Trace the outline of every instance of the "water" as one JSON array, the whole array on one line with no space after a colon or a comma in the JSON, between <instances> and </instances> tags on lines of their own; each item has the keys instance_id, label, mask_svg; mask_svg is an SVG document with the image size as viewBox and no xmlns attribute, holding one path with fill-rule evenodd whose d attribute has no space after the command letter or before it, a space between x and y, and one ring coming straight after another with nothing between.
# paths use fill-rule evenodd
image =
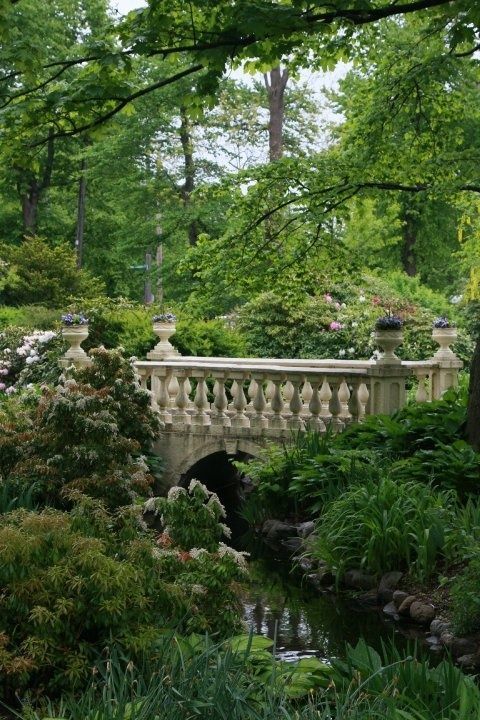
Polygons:
<instances>
[{"instance_id":1,"label":"water","mask_svg":"<svg viewBox=\"0 0 480 720\"><path fill-rule=\"evenodd\" d=\"M252 580L243 593L244 617L253 632L276 640L276 657L291 661L313 655L327 661L336 657L345 657L345 643L353 645L362 637L375 649L381 650L382 642L389 644L393 639L397 648L407 650L408 638L416 639L423 635L415 628L400 631L399 627L385 616L381 610L361 608L358 603L332 594L320 594L316 591L300 587L288 577L281 563L255 561L251 563Z\"/></svg>"}]
</instances>

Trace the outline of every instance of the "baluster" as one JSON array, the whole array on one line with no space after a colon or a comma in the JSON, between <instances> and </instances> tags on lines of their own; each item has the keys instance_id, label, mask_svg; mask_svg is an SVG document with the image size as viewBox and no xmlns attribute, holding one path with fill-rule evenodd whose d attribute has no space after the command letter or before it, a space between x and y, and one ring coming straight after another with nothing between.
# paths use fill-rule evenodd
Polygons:
<instances>
[{"instance_id":1,"label":"baluster","mask_svg":"<svg viewBox=\"0 0 480 720\"><path fill-rule=\"evenodd\" d=\"M267 383L265 391L265 395L267 402L267 412L271 412L272 410L272 404L271 406L272 401L275 391L275 386L273 382L274 381L268 380Z\"/></svg>"},{"instance_id":2,"label":"baluster","mask_svg":"<svg viewBox=\"0 0 480 720\"><path fill-rule=\"evenodd\" d=\"M147 376L147 371L142 368L141 370L138 370L137 376L139 384L141 389L145 391L148 391L147 382L148 374Z\"/></svg>"},{"instance_id":3,"label":"baluster","mask_svg":"<svg viewBox=\"0 0 480 720\"><path fill-rule=\"evenodd\" d=\"M343 377L338 390L338 398L340 406L340 411L339 415L346 425L352 418L349 408L350 391L347 383Z\"/></svg>"},{"instance_id":4,"label":"baluster","mask_svg":"<svg viewBox=\"0 0 480 720\"><path fill-rule=\"evenodd\" d=\"M249 384L248 388L247 393L249 400L246 410L247 415L254 415L255 411L254 404L254 400L256 396L258 384L254 378L252 378Z\"/></svg>"},{"instance_id":5,"label":"baluster","mask_svg":"<svg viewBox=\"0 0 480 720\"><path fill-rule=\"evenodd\" d=\"M423 371L417 370L418 385L415 398L418 403L426 402L428 399L427 383L428 371Z\"/></svg>"},{"instance_id":6,"label":"baluster","mask_svg":"<svg viewBox=\"0 0 480 720\"><path fill-rule=\"evenodd\" d=\"M279 378L272 381L274 386L273 396L271 402L271 406L273 413L273 417L270 418L269 423L270 428L278 430L283 430L286 426L286 422L281 414L284 406L281 389L282 380Z\"/></svg>"},{"instance_id":7,"label":"baluster","mask_svg":"<svg viewBox=\"0 0 480 720\"><path fill-rule=\"evenodd\" d=\"M285 407L289 408L293 397L294 391L294 387L293 383L289 380L283 385L282 393Z\"/></svg>"},{"instance_id":8,"label":"baluster","mask_svg":"<svg viewBox=\"0 0 480 720\"><path fill-rule=\"evenodd\" d=\"M191 400L192 386L189 378L187 377L186 381L185 382L185 391L187 395L188 399L187 408L192 409L195 407L193 401Z\"/></svg>"},{"instance_id":9,"label":"baluster","mask_svg":"<svg viewBox=\"0 0 480 720\"><path fill-rule=\"evenodd\" d=\"M223 427L230 427L231 423L230 419L226 413L228 405L228 400L225 388L225 378L216 378L214 386L214 404L215 412L211 418L212 425Z\"/></svg>"},{"instance_id":10,"label":"baluster","mask_svg":"<svg viewBox=\"0 0 480 720\"><path fill-rule=\"evenodd\" d=\"M207 411L209 410L210 406L209 406L206 383L205 377L197 378L197 385L194 402L196 409L192 416L192 424L198 426L206 426L211 424L210 417Z\"/></svg>"},{"instance_id":11,"label":"baluster","mask_svg":"<svg viewBox=\"0 0 480 720\"><path fill-rule=\"evenodd\" d=\"M234 379L231 386L229 393L231 397L231 400L228 405L228 409L232 414L235 410L234 405L233 403L237 393L238 384L236 379Z\"/></svg>"},{"instance_id":12,"label":"baluster","mask_svg":"<svg viewBox=\"0 0 480 720\"><path fill-rule=\"evenodd\" d=\"M304 407L304 414L308 414L309 409L309 405L313 395L313 389L311 383L306 379L303 385L301 393L303 401Z\"/></svg>"},{"instance_id":13,"label":"baluster","mask_svg":"<svg viewBox=\"0 0 480 720\"><path fill-rule=\"evenodd\" d=\"M305 425L303 420L301 419L300 414L303 408L302 399L300 395L300 380L294 380L290 382L292 390L289 406L292 414L287 422L289 427L293 429L302 431L305 430Z\"/></svg>"},{"instance_id":14,"label":"baluster","mask_svg":"<svg viewBox=\"0 0 480 720\"><path fill-rule=\"evenodd\" d=\"M185 386L187 377L180 376L177 379L179 386L179 390L175 399L175 404L176 412L172 416L172 423L175 425L191 425L191 416L185 411L189 401Z\"/></svg>"},{"instance_id":15,"label":"baluster","mask_svg":"<svg viewBox=\"0 0 480 720\"><path fill-rule=\"evenodd\" d=\"M322 406L319 389L320 391L319 383L315 382L312 387L312 396L308 406L310 414L308 421L308 428L313 431L321 432L325 432L325 424L319 416L322 410Z\"/></svg>"},{"instance_id":16,"label":"baluster","mask_svg":"<svg viewBox=\"0 0 480 720\"><path fill-rule=\"evenodd\" d=\"M369 397L370 393L366 383L362 381L359 386L357 391L358 407L359 414L358 415L358 422L362 421L366 414Z\"/></svg>"},{"instance_id":17,"label":"baluster","mask_svg":"<svg viewBox=\"0 0 480 720\"><path fill-rule=\"evenodd\" d=\"M255 413L251 418L251 427L253 428L262 429L268 427L268 422L267 418L264 414L267 406L262 379L255 381L256 387L256 392L253 401L253 406Z\"/></svg>"},{"instance_id":18,"label":"baluster","mask_svg":"<svg viewBox=\"0 0 480 720\"><path fill-rule=\"evenodd\" d=\"M340 380L336 378L331 378L330 384L332 395L330 402L330 411L332 416L330 422L333 428L334 432L340 432L344 427L344 423L341 417L342 407L339 396L340 388Z\"/></svg>"},{"instance_id":19,"label":"baluster","mask_svg":"<svg viewBox=\"0 0 480 720\"><path fill-rule=\"evenodd\" d=\"M332 416L330 410L330 401L332 396L332 392L329 384L326 378L324 378L319 392L319 396L321 404L321 409L320 416L325 424L330 423Z\"/></svg>"},{"instance_id":20,"label":"baluster","mask_svg":"<svg viewBox=\"0 0 480 720\"><path fill-rule=\"evenodd\" d=\"M170 379L168 383L168 391L170 398L170 406L174 408L176 407L176 398L178 394L180 388L177 376L174 374L174 370L170 370L168 374L169 374Z\"/></svg>"},{"instance_id":21,"label":"baluster","mask_svg":"<svg viewBox=\"0 0 480 720\"><path fill-rule=\"evenodd\" d=\"M168 411L170 404L170 398L169 393L167 388L168 380L168 376L163 376L158 378L159 386L157 398L157 402L159 415L162 421L167 424L172 422L172 415Z\"/></svg>"},{"instance_id":22,"label":"baluster","mask_svg":"<svg viewBox=\"0 0 480 720\"><path fill-rule=\"evenodd\" d=\"M234 381L236 385L235 392L232 405L236 412L236 413L231 420L231 426L236 428L243 427L250 427L250 421L244 411L246 407L247 403L243 387L243 381L239 379L239 382Z\"/></svg>"}]
</instances>

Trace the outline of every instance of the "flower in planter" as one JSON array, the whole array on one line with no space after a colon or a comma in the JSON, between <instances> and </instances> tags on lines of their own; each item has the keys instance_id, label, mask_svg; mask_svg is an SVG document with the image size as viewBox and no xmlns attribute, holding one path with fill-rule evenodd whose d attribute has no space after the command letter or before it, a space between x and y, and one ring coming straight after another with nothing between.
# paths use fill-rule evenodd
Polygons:
<instances>
[{"instance_id":1,"label":"flower in planter","mask_svg":"<svg viewBox=\"0 0 480 720\"><path fill-rule=\"evenodd\" d=\"M176 316L172 313L162 313L153 316L152 320L154 323L157 322L169 323L172 324L176 322Z\"/></svg>"},{"instance_id":2,"label":"flower in planter","mask_svg":"<svg viewBox=\"0 0 480 720\"><path fill-rule=\"evenodd\" d=\"M63 325L70 326L74 326L87 325L89 322L88 318L81 314L68 313L61 316L61 320Z\"/></svg>"},{"instance_id":3,"label":"flower in planter","mask_svg":"<svg viewBox=\"0 0 480 720\"><path fill-rule=\"evenodd\" d=\"M448 328L454 327L453 326L446 317L439 317L434 320L433 325L434 328L439 328L443 329Z\"/></svg>"},{"instance_id":4,"label":"flower in planter","mask_svg":"<svg viewBox=\"0 0 480 720\"><path fill-rule=\"evenodd\" d=\"M387 315L377 319L375 325L375 329L380 331L384 330L391 331L400 330L403 325L403 321L399 316L395 315Z\"/></svg>"}]
</instances>

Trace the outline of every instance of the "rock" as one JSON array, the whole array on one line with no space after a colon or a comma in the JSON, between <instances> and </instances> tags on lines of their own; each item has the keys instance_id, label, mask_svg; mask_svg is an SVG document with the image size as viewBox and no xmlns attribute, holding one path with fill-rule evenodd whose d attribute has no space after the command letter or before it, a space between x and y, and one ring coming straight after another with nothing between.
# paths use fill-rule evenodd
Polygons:
<instances>
[{"instance_id":1,"label":"rock","mask_svg":"<svg viewBox=\"0 0 480 720\"><path fill-rule=\"evenodd\" d=\"M288 538L297 536L297 529L295 525L288 524L278 520L272 519L264 521L262 528L262 535L269 539L274 540L288 539Z\"/></svg>"},{"instance_id":2,"label":"rock","mask_svg":"<svg viewBox=\"0 0 480 720\"><path fill-rule=\"evenodd\" d=\"M416 596L410 595L409 594L402 602L398 608L398 611L400 615L407 616L410 614L410 608L412 604L412 603L416 601Z\"/></svg>"},{"instance_id":3,"label":"rock","mask_svg":"<svg viewBox=\"0 0 480 720\"><path fill-rule=\"evenodd\" d=\"M323 589L332 585L335 583L335 577L332 573L327 567L323 567L313 573L310 573L307 577L308 581L317 589Z\"/></svg>"},{"instance_id":4,"label":"rock","mask_svg":"<svg viewBox=\"0 0 480 720\"><path fill-rule=\"evenodd\" d=\"M280 545L285 549L291 554L295 553L302 548L302 539L298 537L291 537L280 541Z\"/></svg>"},{"instance_id":5,"label":"rock","mask_svg":"<svg viewBox=\"0 0 480 720\"><path fill-rule=\"evenodd\" d=\"M404 600L408 597L408 593L405 592L400 590L396 590L393 592L392 599L398 609L401 605Z\"/></svg>"},{"instance_id":6,"label":"rock","mask_svg":"<svg viewBox=\"0 0 480 720\"><path fill-rule=\"evenodd\" d=\"M343 580L345 587L358 590L370 590L377 587L377 582L374 576L366 574L360 570L350 570L345 573Z\"/></svg>"},{"instance_id":7,"label":"rock","mask_svg":"<svg viewBox=\"0 0 480 720\"><path fill-rule=\"evenodd\" d=\"M393 598L393 593L398 587L399 582L403 576L403 573L399 571L392 571L383 575L380 581L378 591L380 602L390 602Z\"/></svg>"},{"instance_id":8,"label":"rock","mask_svg":"<svg viewBox=\"0 0 480 720\"><path fill-rule=\"evenodd\" d=\"M300 557L298 560L298 565L303 572L306 573L312 573L312 572L314 568L314 564L310 558L304 557Z\"/></svg>"},{"instance_id":9,"label":"rock","mask_svg":"<svg viewBox=\"0 0 480 720\"><path fill-rule=\"evenodd\" d=\"M314 532L315 528L315 523L312 521L308 521L302 523L297 526L297 533L299 537L304 538L308 537Z\"/></svg>"},{"instance_id":10,"label":"rock","mask_svg":"<svg viewBox=\"0 0 480 720\"><path fill-rule=\"evenodd\" d=\"M377 589L374 588L365 592L361 594L357 597L358 602L364 605L373 606L378 606L378 596Z\"/></svg>"},{"instance_id":11,"label":"rock","mask_svg":"<svg viewBox=\"0 0 480 720\"><path fill-rule=\"evenodd\" d=\"M460 638L454 637L450 645L450 649L452 654L454 658L459 658L463 656L469 655L477 652L478 648L478 644L473 640L466 638Z\"/></svg>"},{"instance_id":12,"label":"rock","mask_svg":"<svg viewBox=\"0 0 480 720\"><path fill-rule=\"evenodd\" d=\"M480 664L480 656L476 653L472 653L470 654L466 654L459 657L456 661L458 665L465 669L472 669L477 668Z\"/></svg>"},{"instance_id":13,"label":"rock","mask_svg":"<svg viewBox=\"0 0 480 720\"><path fill-rule=\"evenodd\" d=\"M450 648L452 644L455 639L454 635L451 632L447 631L443 631L440 636L440 640L445 647Z\"/></svg>"},{"instance_id":14,"label":"rock","mask_svg":"<svg viewBox=\"0 0 480 720\"><path fill-rule=\"evenodd\" d=\"M391 601L383 607L383 613L396 620L399 620L399 617L397 608L393 601Z\"/></svg>"},{"instance_id":15,"label":"rock","mask_svg":"<svg viewBox=\"0 0 480 720\"><path fill-rule=\"evenodd\" d=\"M441 634L449 629L449 624L439 618L437 618L431 621L430 628L430 632L434 635L441 636Z\"/></svg>"},{"instance_id":16,"label":"rock","mask_svg":"<svg viewBox=\"0 0 480 720\"><path fill-rule=\"evenodd\" d=\"M431 650L439 650L442 648L442 644L440 641L439 637L435 635L431 635L433 636L427 637L425 641Z\"/></svg>"},{"instance_id":17,"label":"rock","mask_svg":"<svg viewBox=\"0 0 480 720\"><path fill-rule=\"evenodd\" d=\"M435 609L432 604L426 603L419 601L413 601L410 606L410 615L411 619L418 623L425 624L430 624L435 616Z\"/></svg>"}]
</instances>

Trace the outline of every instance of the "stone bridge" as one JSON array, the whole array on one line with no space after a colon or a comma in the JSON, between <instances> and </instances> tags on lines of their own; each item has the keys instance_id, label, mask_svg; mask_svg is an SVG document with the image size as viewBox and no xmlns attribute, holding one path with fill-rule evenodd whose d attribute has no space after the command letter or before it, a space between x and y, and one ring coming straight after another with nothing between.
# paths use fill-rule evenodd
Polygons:
<instances>
[{"instance_id":1,"label":"stone bridge","mask_svg":"<svg viewBox=\"0 0 480 720\"><path fill-rule=\"evenodd\" d=\"M438 399L446 389L457 385L457 376L462 364L450 348L451 338L440 340L433 333L440 347L431 359L420 362L400 361L386 342L378 341L384 351L378 359L365 361L181 357L164 338L149 355L149 360L135 362L140 385L150 392L152 406L163 421L163 428L154 449L165 461L165 481L170 485L181 483L196 473L194 469L211 457L256 457L267 442L289 443L297 433L310 429L324 433L329 426L337 433L352 423L361 422L366 415L394 412L405 404L407 379L414 377L416 402Z\"/></svg>"}]
</instances>

